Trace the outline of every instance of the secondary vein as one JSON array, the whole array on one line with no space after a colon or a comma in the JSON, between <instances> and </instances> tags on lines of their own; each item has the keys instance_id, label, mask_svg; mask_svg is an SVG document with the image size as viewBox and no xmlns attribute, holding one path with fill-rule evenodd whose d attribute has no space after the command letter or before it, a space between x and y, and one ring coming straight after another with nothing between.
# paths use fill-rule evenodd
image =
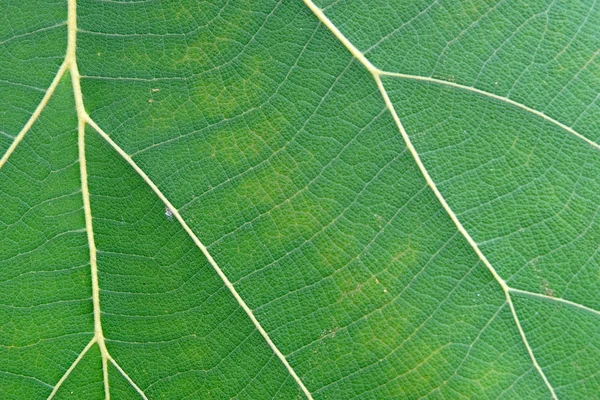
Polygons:
<instances>
[{"instance_id":1,"label":"secondary vein","mask_svg":"<svg viewBox=\"0 0 600 400\"><path fill-rule=\"evenodd\" d=\"M520 322L510 295L510 289L504 280L499 275L454 213L432 179L421 160L419 155L406 132L381 80L381 76L386 74L374 66L343 34L311 0L304 0L304 2L320 21L334 34L353 56L359 60L372 75L384 101L395 122L400 133L406 145L428 185L458 230L467 241L473 250L489 271L502 289L521 338L525 346L533 365L543 380L553 399L557 399L555 391L538 363Z\"/></svg>"},{"instance_id":2,"label":"secondary vein","mask_svg":"<svg viewBox=\"0 0 600 400\"><path fill-rule=\"evenodd\" d=\"M312 395L285 357L272 340L269 335L254 315L253 311L249 307L240 295L237 290L222 270L204 245L188 225L181 215L178 210L167 198L150 178L121 147L88 116L87 123L98 132L101 137L133 168L173 214L173 215L203 254L207 260L232 294L238 303L250 319L257 330L261 334L268 345L277 356L305 395L309 400L313 400Z\"/></svg>"}]
</instances>

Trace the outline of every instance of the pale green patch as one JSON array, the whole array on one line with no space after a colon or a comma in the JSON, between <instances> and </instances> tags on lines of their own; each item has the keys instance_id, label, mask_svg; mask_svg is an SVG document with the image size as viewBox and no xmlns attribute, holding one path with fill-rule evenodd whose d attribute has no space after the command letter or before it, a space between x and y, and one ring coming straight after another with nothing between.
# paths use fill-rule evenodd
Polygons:
<instances>
[{"instance_id":1,"label":"pale green patch","mask_svg":"<svg viewBox=\"0 0 600 400\"><path fill-rule=\"evenodd\" d=\"M594 1L376 1L194 2L69 0L6 5L0 30L0 152L0 394L3 399L68 399L206 399L589 398L600 392L600 171L599 88L600 8Z\"/></svg>"}]
</instances>

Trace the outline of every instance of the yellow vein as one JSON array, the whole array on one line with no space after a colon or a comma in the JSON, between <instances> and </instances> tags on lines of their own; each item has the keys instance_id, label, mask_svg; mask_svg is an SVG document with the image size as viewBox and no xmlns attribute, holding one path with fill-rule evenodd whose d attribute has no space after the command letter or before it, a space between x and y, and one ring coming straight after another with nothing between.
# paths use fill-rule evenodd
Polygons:
<instances>
[{"instance_id":1,"label":"yellow vein","mask_svg":"<svg viewBox=\"0 0 600 400\"><path fill-rule=\"evenodd\" d=\"M373 74L378 74L379 70L353 45L329 19L317 5L311 0L304 0L305 5L313 12L320 22L324 24L355 58L363 64L367 70Z\"/></svg>"},{"instance_id":2,"label":"yellow vein","mask_svg":"<svg viewBox=\"0 0 600 400\"><path fill-rule=\"evenodd\" d=\"M311 0L303 0L306 5L346 48L366 69L374 75L397 77L406 79L422 81L444 85L472 92L501 101L522 109L535 115L540 117L549 122L556 125L587 143L593 147L600 150L600 145L579 133L572 128L558 121L539 111L517 102L506 97L501 96L470 86L463 85L448 81L427 77L384 71L376 67L366 58L364 54L353 45L329 19L317 5Z\"/></svg>"},{"instance_id":3,"label":"yellow vein","mask_svg":"<svg viewBox=\"0 0 600 400\"><path fill-rule=\"evenodd\" d=\"M56 394L64 382L89 350L96 342L96 338L94 336L90 341L85 347L75 360L70 366L59 380L46 400L51 400Z\"/></svg>"},{"instance_id":4,"label":"yellow vein","mask_svg":"<svg viewBox=\"0 0 600 400\"><path fill-rule=\"evenodd\" d=\"M84 107L82 93L80 85L80 76L76 59L76 37L77 33L76 14L76 0L68 0L68 42L65 60L71 74L78 124L78 143L82 197L90 258L92 289L92 296L94 323L94 337L98 344L101 353L105 399L110 400L110 391L108 369L108 360L109 356L102 329L101 319L99 285L97 259L97 252L94 238L90 197L88 185L87 168L85 152L85 128L87 117Z\"/></svg>"},{"instance_id":5,"label":"yellow vein","mask_svg":"<svg viewBox=\"0 0 600 400\"><path fill-rule=\"evenodd\" d=\"M553 399L557 399L556 393L544 373L537 361L529 344L524 331L522 327L515 308L509 293L510 289L481 251L476 243L464 227L446 201L439 190L426 169L401 122L389 97L381 79L382 72L371 64L361 52L343 35L314 3L310 0L304 0L305 4L312 10L315 15L342 43L352 55L358 59L373 76L384 101L394 120L407 147L430 188L459 231L467 241L501 287L503 291L521 338L525 346L534 367L540 375L551 394Z\"/></svg>"},{"instance_id":6,"label":"yellow vein","mask_svg":"<svg viewBox=\"0 0 600 400\"><path fill-rule=\"evenodd\" d=\"M554 119L540 111L534 109L510 99L506 97L501 96L470 86L463 85L448 81L429 77L391 72L379 70L378 69L377 74L383 76L387 76L419 81L447 86L475 93L501 101L531 113L563 129L569 133L584 141L593 147L600 150L600 145L579 133L572 128Z\"/></svg>"},{"instance_id":7,"label":"yellow vein","mask_svg":"<svg viewBox=\"0 0 600 400\"><path fill-rule=\"evenodd\" d=\"M16 137L0 160L0 170L4 165L8 159L14 152L16 148L38 118L48 102L66 71L69 68L66 59L62 64L40 102L29 119Z\"/></svg>"},{"instance_id":8,"label":"yellow vein","mask_svg":"<svg viewBox=\"0 0 600 400\"><path fill-rule=\"evenodd\" d=\"M112 356L109 355L109 359L112 364L138 393L144 400L148 400L147 396L145 394L129 376L112 357Z\"/></svg>"},{"instance_id":9,"label":"yellow vein","mask_svg":"<svg viewBox=\"0 0 600 400\"><path fill-rule=\"evenodd\" d=\"M179 212L141 168L135 162L122 148L88 116L87 123L99 133L101 137L109 143L118 153L143 179L171 212L204 255L208 261L245 312L271 349L277 356L301 389L308 399L312 400L313 397L287 360L283 354L277 347L268 334L254 315L252 310L248 306L239 294L231 282L210 254L207 249L187 224Z\"/></svg>"},{"instance_id":10,"label":"yellow vein","mask_svg":"<svg viewBox=\"0 0 600 400\"><path fill-rule=\"evenodd\" d=\"M525 333L522 327L510 295L510 289L481 251L477 244L464 227L443 196L432 179L421 160L419 155L412 143L409 136L404 128L384 87L379 74L373 74L380 92L398 128L405 143L427 183L434 193L436 197L459 231L467 241L479 258L491 273L502 289L520 335L535 369L537 370L551 394L553 399L557 399L556 393L551 385L533 353L533 350L529 344Z\"/></svg>"},{"instance_id":11,"label":"yellow vein","mask_svg":"<svg viewBox=\"0 0 600 400\"><path fill-rule=\"evenodd\" d=\"M513 293L534 297L545 300L562 303L600 316L600 311L575 302L570 301L563 298L555 297L533 292L513 288L509 288L509 291Z\"/></svg>"}]
</instances>

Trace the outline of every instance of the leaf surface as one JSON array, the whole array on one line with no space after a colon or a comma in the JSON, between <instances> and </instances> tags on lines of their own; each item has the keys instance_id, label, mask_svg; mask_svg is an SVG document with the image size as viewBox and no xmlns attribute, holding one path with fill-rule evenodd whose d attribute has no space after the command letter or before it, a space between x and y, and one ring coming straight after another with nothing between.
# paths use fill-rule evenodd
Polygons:
<instances>
[{"instance_id":1,"label":"leaf surface","mask_svg":"<svg viewBox=\"0 0 600 400\"><path fill-rule=\"evenodd\" d=\"M471 1L274 2L112 1L73 0L5 5L0 38L0 94L4 100L0 120L0 389L1 398L237 399L534 398L594 398L600 390L600 264L600 144L598 90L600 86L600 10L594 1Z\"/></svg>"}]
</instances>

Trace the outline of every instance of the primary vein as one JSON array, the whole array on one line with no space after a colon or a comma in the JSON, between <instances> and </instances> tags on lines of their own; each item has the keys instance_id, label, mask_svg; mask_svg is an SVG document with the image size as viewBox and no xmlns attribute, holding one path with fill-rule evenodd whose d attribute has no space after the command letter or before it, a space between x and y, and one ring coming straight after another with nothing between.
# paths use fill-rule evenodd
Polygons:
<instances>
[{"instance_id":1,"label":"primary vein","mask_svg":"<svg viewBox=\"0 0 600 400\"><path fill-rule=\"evenodd\" d=\"M94 128L135 170L173 213L182 226L202 252L258 330L274 353L280 360L309 400L313 399L311 394L284 356L271 339L235 288L201 242L185 222L177 210L150 179L135 163L89 116L85 110L80 82L81 78L78 68L76 54L77 25L76 0L68 0L68 15L67 24L68 38L66 55L63 62L48 89L32 115L16 137L0 160L0 169L5 164L31 127L39 117L67 70L70 72L75 102L78 125L78 143L82 197L88 243L92 285L92 296L94 323L94 336L55 385L48 399L53 398L75 367L93 345L98 344L102 359L103 381L106 400L110 400L110 389L108 376L108 362L112 363L115 367L144 399L148 399L145 394L119 365L110 354L107 349L101 323L100 295L97 259L97 251L94 239L91 204L88 183L87 166L85 152L85 128L87 123Z\"/></svg>"},{"instance_id":2,"label":"primary vein","mask_svg":"<svg viewBox=\"0 0 600 400\"><path fill-rule=\"evenodd\" d=\"M105 399L110 400L110 390L108 370L108 361L110 356L106 347L101 321L100 298L97 259L97 251L94 238L90 196L88 184L87 163L85 152L85 129L87 117L83 102L83 97L80 84L80 76L77 63L76 54L77 25L76 0L68 0L68 18L67 22L68 34L68 41L65 62L68 66L71 76L78 123L78 144L81 186L86 229L88 242L91 273L94 326L94 337L100 350L102 364Z\"/></svg>"}]
</instances>

